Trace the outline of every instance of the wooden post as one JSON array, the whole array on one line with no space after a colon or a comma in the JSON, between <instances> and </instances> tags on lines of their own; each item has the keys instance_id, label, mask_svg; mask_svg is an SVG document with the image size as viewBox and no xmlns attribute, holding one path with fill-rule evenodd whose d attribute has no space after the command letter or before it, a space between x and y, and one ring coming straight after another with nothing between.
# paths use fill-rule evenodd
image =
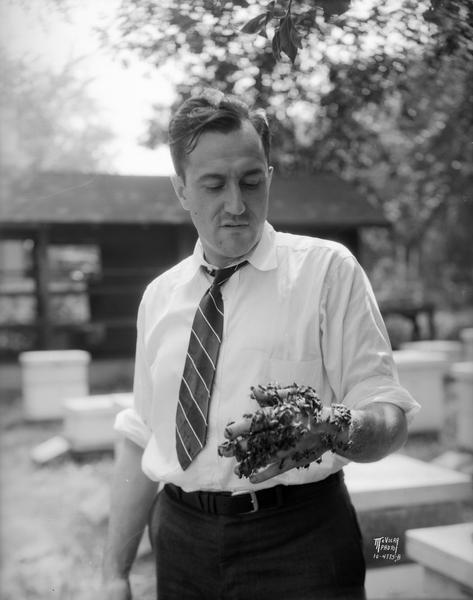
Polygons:
<instances>
[{"instance_id":1,"label":"wooden post","mask_svg":"<svg viewBox=\"0 0 473 600\"><path fill-rule=\"evenodd\" d=\"M190 225L177 225L177 247L178 253L177 260L179 261L189 256L193 252L197 237L197 235L193 227L189 224Z\"/></svg>"},{"instance_id":2,"label":"wooden post","mask_svg":"<svg viewBox=\"0 0 473 600\"><path fill-rule=\"evenodd\" d=\"M36 308L36 315L38 338L37 344L39 349L47 349L51 348L52 342L52 326L50 306L50 294L49 283L50 279L49 272L48 249L48 232L46 228L40 227L37 231L34 239L33 258L33 270L35 282Z\"/></svg>"},{"instance_id":3,"label":"wooden post","mask_svg":"<svg viewBox=\"0 0 473 600\"><path fill-rule=\"evenodd\" d=\"M361 252L362 248L361 241L361 235L359 229L355 228L351 234L351 236L349 232L350 238L350 242L351 250L356 258L361 262L362 260Z\"/></svg>"}]
</instances>

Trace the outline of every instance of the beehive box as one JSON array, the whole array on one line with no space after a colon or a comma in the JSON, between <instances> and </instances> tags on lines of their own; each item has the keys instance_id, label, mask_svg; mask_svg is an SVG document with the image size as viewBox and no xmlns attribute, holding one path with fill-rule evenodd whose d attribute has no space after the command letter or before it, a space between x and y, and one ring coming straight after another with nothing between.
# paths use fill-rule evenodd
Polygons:
<instances>
[{"instance_id":1,"label":"beehive box","mask_svg":"<svg viewBox=\"0 0 473 600\"><path fill-rule=\"evenodd\" d=\"M23 352L19 358L21 367L22 385L23 415L26 420L35 421L61 419L63 415L63 404L66 399L75 397L86 396L89 392L88 368L90 361L90 353L80 350L58 350L54 351L39 351Z\"/></svg>"},{"instance_id":2,"label":"beehive box","mask_svg":"<svg viewBox=\"0 0 473 600\"><path fill-rule=\"evenodd\" d=\"M72 452L82 452L106 450L113 450L115 441L115 432L113 428L115 416L119 409L114 399L114 394L108 395L95 395L69 399L64 402L64 437L69 441Z\"/></svg>"}]
</instances>

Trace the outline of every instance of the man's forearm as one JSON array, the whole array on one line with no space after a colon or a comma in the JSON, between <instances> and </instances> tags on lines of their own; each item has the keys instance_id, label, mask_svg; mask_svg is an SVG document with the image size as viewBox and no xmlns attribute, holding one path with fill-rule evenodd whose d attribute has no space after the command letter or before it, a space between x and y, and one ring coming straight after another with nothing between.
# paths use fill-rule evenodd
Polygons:
<instances>
[{"instance_id":1,"label":"man's forearm","mask_svg":"<svg viewBox=\"0 0 473 600\"><path fill-rule=\"evenodd\" d=\"M108 537L104 555L103 574L105 580L126 579L133 563L136 553L147 519L150 507L157 491L157 484L145 476L141 468L142 449L132 442L125 439L117 460L111 490L111 506Z\"/></svg>"},{"instance_id":2,"label":"man's forearm","mask_svg":"<svg viewBox=\"0 0 473 600\"><path fill-rule=\"evenodd\" d=\"M374 403L363 409L351 411L351 424L336 437L337 444L345 447L342 449L336 448L336 453L354 462L374 462L399 449L405 442L407 438L407 424L404 411L391 403Z\"/></svg>"}]
</instances>

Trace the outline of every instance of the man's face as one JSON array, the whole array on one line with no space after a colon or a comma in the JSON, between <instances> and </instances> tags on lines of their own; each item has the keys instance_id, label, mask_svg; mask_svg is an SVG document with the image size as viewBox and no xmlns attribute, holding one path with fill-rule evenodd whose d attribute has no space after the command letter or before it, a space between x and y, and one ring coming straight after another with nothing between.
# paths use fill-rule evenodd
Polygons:
<instances>
[{"instance_id":1,"label":"man's face","mask_svg":"<svg viewBox=\"0 0 473 600\"><path fill-rule=\"evenodd\" d=\"M202 244L206 260L215 266L223 267L245 255L256 246L261 236L268 209L268 199L272 168L268 168L261 140L252 123L244 121L240 129L226 133L208 131L201 135L194 150L188 155L185 167L185 182L176 175L173 180L174 188L184 208L189 212Z\"/></svg>"}]
</instances>

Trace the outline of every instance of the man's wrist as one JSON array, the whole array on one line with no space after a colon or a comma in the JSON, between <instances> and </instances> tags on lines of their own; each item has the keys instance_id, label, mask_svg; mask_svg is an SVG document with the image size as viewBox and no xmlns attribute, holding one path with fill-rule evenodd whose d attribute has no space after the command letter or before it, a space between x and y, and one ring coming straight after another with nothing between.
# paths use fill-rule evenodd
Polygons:
<instances>
[{"instance_id":1,"label":"man's wrist","mask_svg":"<svg viewBox=\"0 0 473 600\"><path fill-rule=\"evenodd\" d=\"M132 595L130 583L128 578L126 579L117 578L113 579L108 579L103 581L100 591L100 595L97 596L97 600L132 600Z\"/></svg>"},{"instance_id":2,"label":"man's wrist","mask_svg":"<svg viewBox=\"0 0 473 600\"><path fill-rule=\"evenodd\" d=\"M323 422L327 425L327 430L323 435L323 441L327 449L333 452L346 452L350 447L351 443L350 434L352 423L352 414L349 408L341 404L334 404L326 408Z\"/></svg>"},{"instance_id":3,"label":"man's wrist","mask_svg":"<svg viewBox=\"0 0 473 600\"><path fill-rule=\"evenodd\" d=\"M105 560L102 567L102 578L103 582L118 581L116 580L128 581L131 568L131 565L123 565L111 560Z\"/></svg>"}]
</instances>

